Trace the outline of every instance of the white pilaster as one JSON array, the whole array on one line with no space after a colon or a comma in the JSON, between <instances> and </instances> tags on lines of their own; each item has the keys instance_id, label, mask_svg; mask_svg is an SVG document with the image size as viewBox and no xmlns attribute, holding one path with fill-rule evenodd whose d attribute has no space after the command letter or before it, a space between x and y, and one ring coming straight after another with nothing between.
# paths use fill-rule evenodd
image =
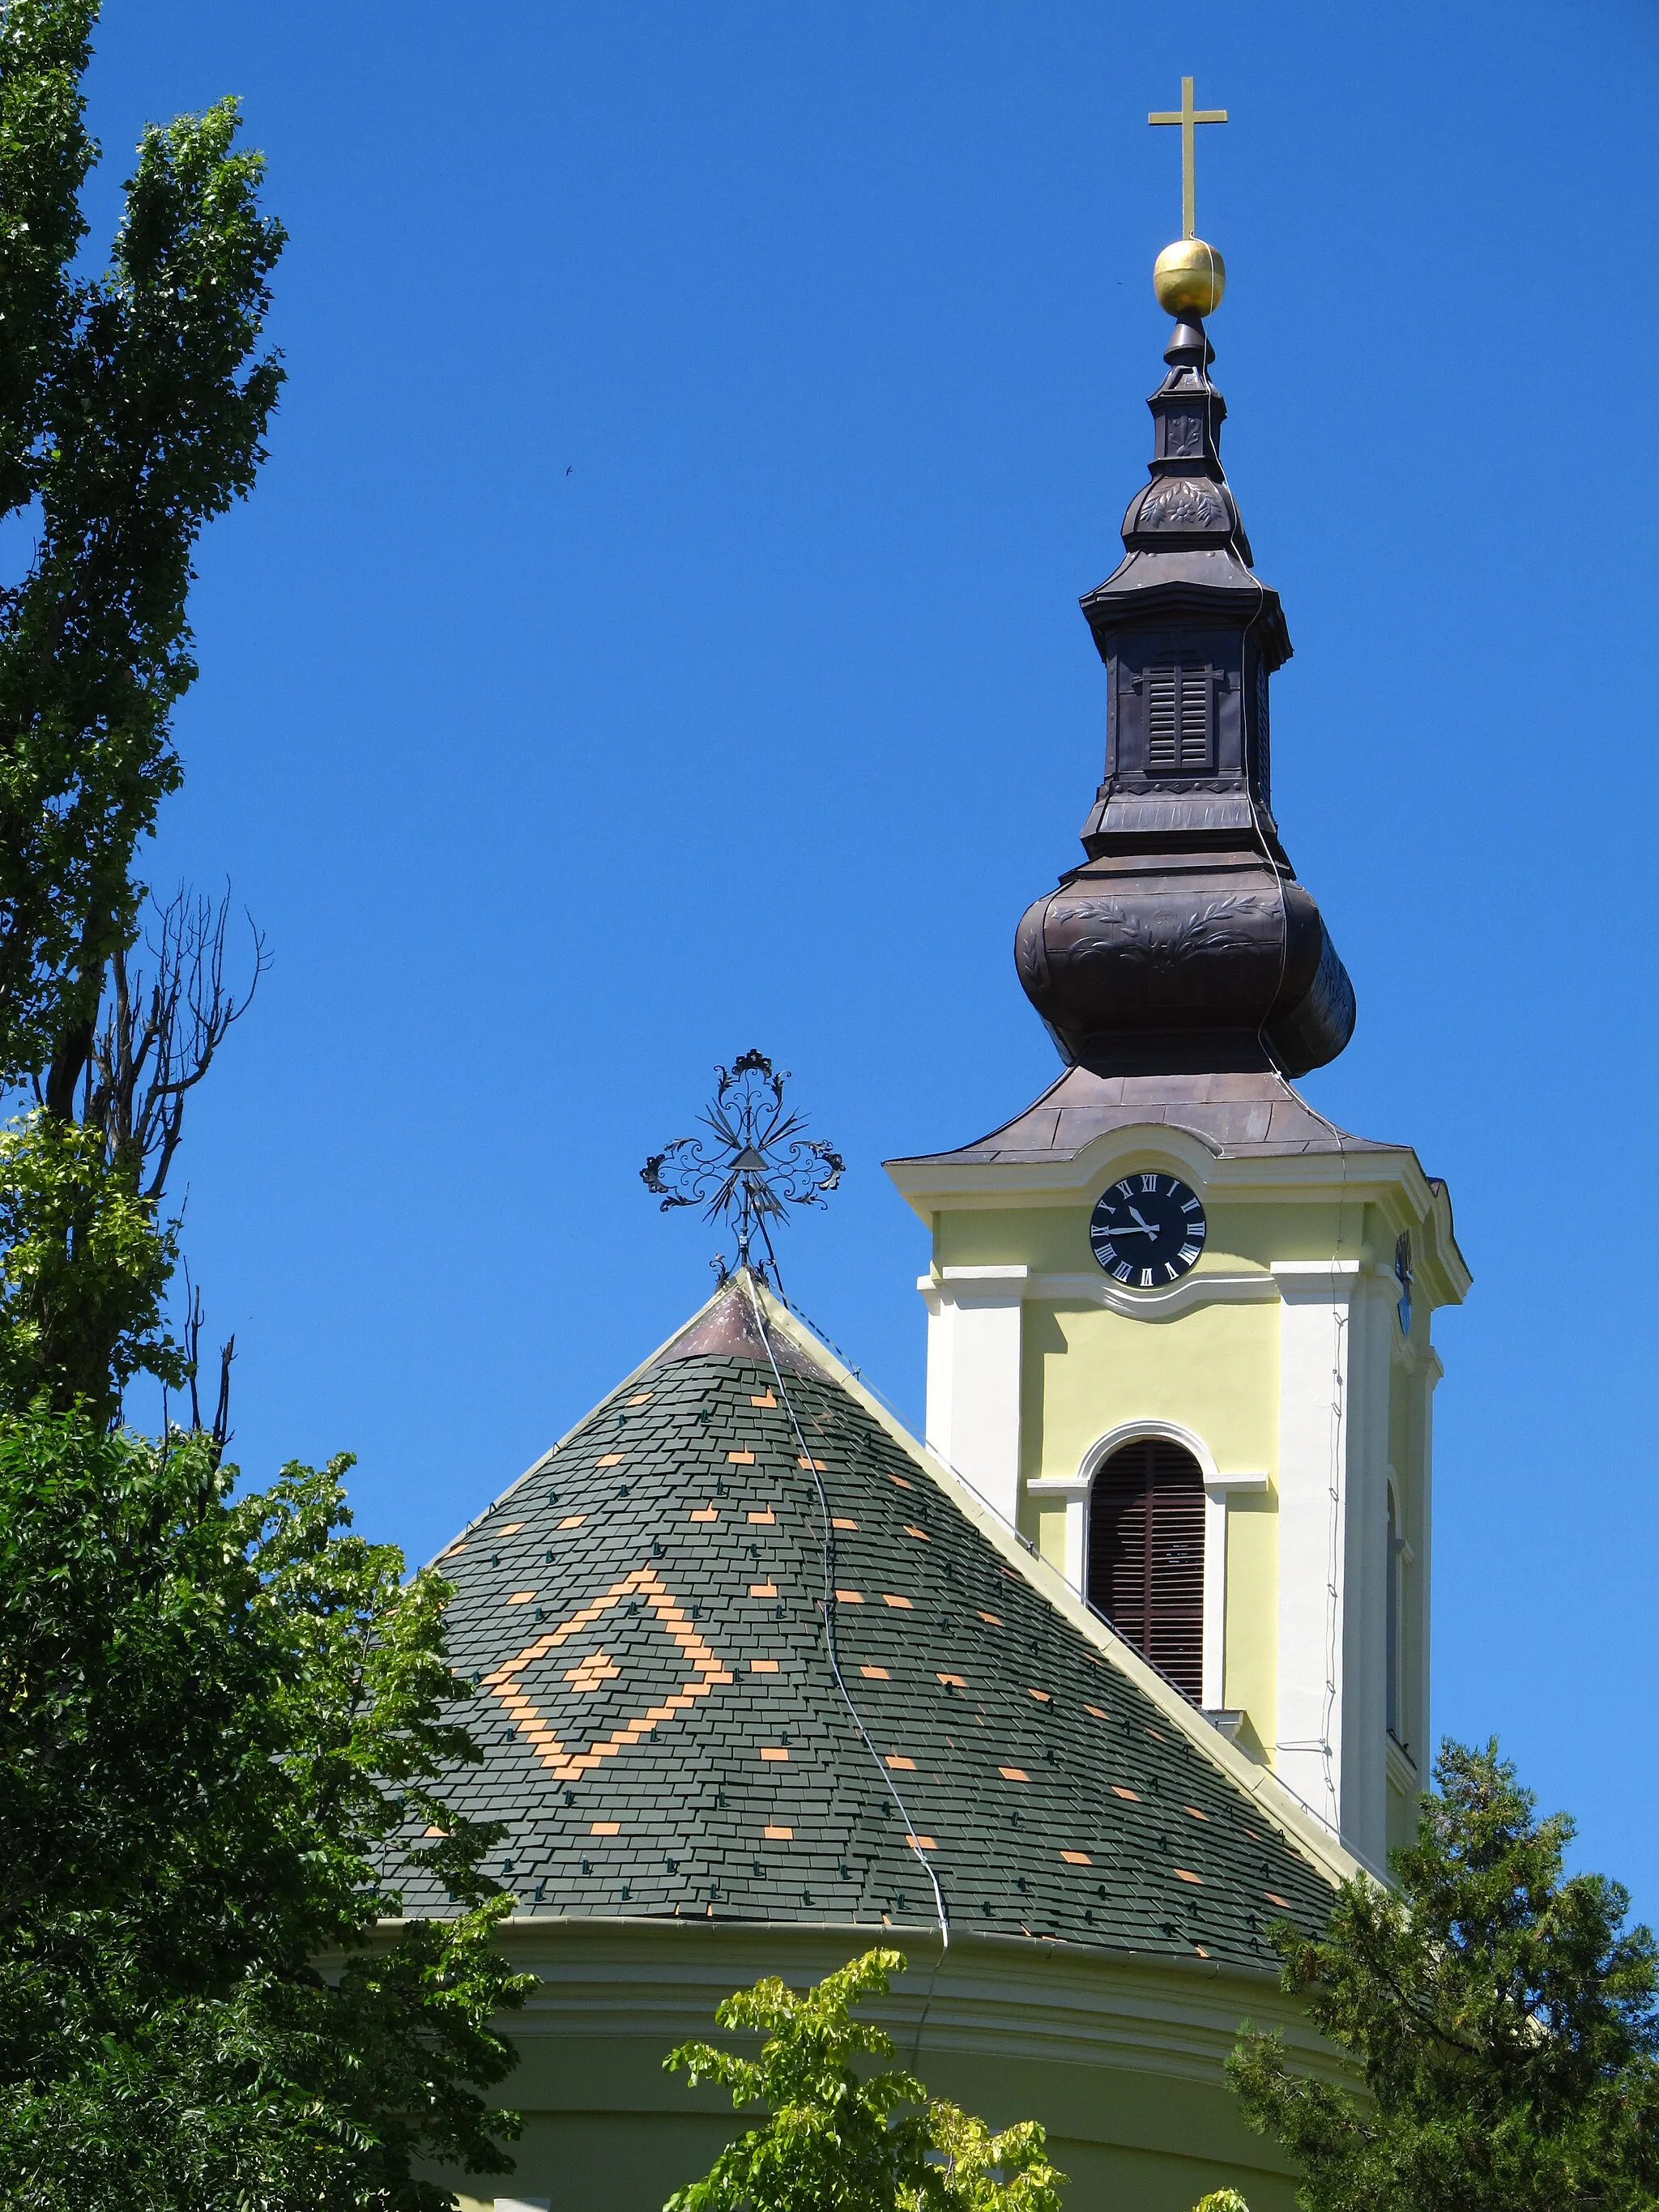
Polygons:
<instances>
[{"instance_id":1,"label":"white pilaster","mask_svg":"<svg viewBox=\"0 0 1659 2212\"><path fill-rule=\"evenodd\" d=\"M1356 1283L1349 1307L1346 1490L1344 1520L1342 1729L1339 1774L1340 1836L1358 1855L1380 1868L1387 1860L1387 1644L1389 1411L1396 1284L1391 1272L1364 1274Z\"/></svg>"},{"instance_id":2,"label":"white pilaster","mask_svg":"<svg viewBox=\"0 0 1659 2212\"><path fill-rule=\"evenodd\" d=\"M1275 1768L1285 1783L1334 1833L1341 1830L1344 1637L1342 1576L1346 1540L1346 1521L1350 1303L1358 1273L1358 1261L1275 1263L1273 1270L1280 1294L1278 1685Z\"/></svg>"},{"instance_id":3,"label":"white pilaster","mask_svg":"<svg viewBox=\"0 0 1659 2212\"><path fill-rule=\"evenodd\" d=\"M1021 1437L1022 1310L1030 1270L1021 1267L945 1267L938 1279L926 1278L920 1283L929 1310L927 1404L927 1442L1010 1525L1017 1523Z\"/></svg>"}]
</instances>

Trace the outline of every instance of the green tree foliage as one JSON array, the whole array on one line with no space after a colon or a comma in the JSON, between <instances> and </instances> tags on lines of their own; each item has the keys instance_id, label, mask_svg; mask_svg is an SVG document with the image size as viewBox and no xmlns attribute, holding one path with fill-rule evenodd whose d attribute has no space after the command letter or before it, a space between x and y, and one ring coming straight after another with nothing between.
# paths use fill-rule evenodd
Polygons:
<instances>
[{"instance_id":1,"label":"green tree foliage","mask_svg":"<svg viewBox=\"0 0 1659 2212\"><path fill-rule=\"evenodd\" d=\"M82 87L98 0L5 0L0 13L0 517L18 516L33 532L35 555L21 583L0 592L0 1081L48 1066L47 1102L67 1115L88 1054L106 962L133 936L140 893L133 857L180 772L169 733L171 711L196 674L185 614L192 550L204 523L251 489L283 373L274 354L254 359L283 232L258 209L262 157L237 149L234 101L144 131L106 271L87 273L81 195L98 150L85 128Z\"/></svg>"},{"instance_id":2,"label":"green tree foliage","mask_svg":"<svg viewBox=\"0 0 1659 2212\"><path fill-rule=\"evenodd\" d=\"M410 2173L422 2158L498 2172L514 2116L487 2112L482 2095L514 2063L492 2018L522 1998L490 1936L509 1903L479 1869L496 1832L458 1820L433 1787L445 1768L478 1758L455 1709L470 1694L444 1659L441 1615L449 1587L428 1573L404 1583L401 1553L350 1534L337 1464L322 1472L292 1466L267 1493L236 1498L200 1437L163 1443L44 1407L0 1424L0 2165L6 2204L40 2212L172 2212L179 2206L435 2209L451 2199ZM392 1870L399 1854L436 1872L461 1909L454 1919L406 1922L391 1940L368 1941L375 1923L402 1914Z\"/></svg>"},{"instance_id":3,"label":"green tree foliage","mask_svg":"<svg viewBox=\"0 0 1659 2212\"><path fill-rule=\"evenodd\" d=\"M1042 2126L1025 2122L994 2136L982 2121L940 2100L928 2100L923 2084L905 2071L860 2074L858 2058L893 2055L891 2039L876 2026L852 2019L853 2005L886 1990L904 1958L894 1949L873 1949L801 1992L771 1977L725 2000L715 2012L719 2027L762 2033L767 2039L756 2059L701 2042L682 2045L664 2061L666 2069L686 2071L692 2087L709 2080L730 2089L734 2107L764 2106L768 2117L724 2150L707 2177L675 2193L664 2212L1058 2212L1062 2176L1047 2161Z\"/></svg>"},{"instance_id":4,"label":"green tree foliage","mask_svg":"<svg viewBox=\"0 0 1659 2212\"><path fill-rule=\"evenodd\" d=\"M154 1206L139 1193L131 1163L110 1158L100 1130L39 1110L0 1130L0 1411L21 1412L38 1401L63 1412L79 1402L107 1426L118 1419L124 1387L141 1368L177 1388L186 1380L184 1357L167 1329L162 1306L176 1257L175 1231L155 1224Z\"/></svg>"},{"instance_id":5,"label":"green tree foliage","mask_svg":"<svg viewBox=\"0 0 1659 2212\"><path fill-rule=\"evenodd\" d=\"M1628 1893L1601 1875L1563 1874L1573 1825L1564 1814L1537 1820L1534 1802L1492 1742L1481 1751L1446 1745L1413 1846L1394 1855L1397 1891L1358 1878L1343 1887L1323 1941L1310 1943L1285 1923L1274 1930L1285 1990L1304 1999L1316 2024L1363 2069L1367 2098L1295 2073L1277 2037L1246 2035L1229 2063L1248 2120L1280 2142L1304 2175L1301 2203L1320 2212L1624 2212L1651 2207L1659 2193L1658 1962L1647 1929L1624 1929Z\"/></svg>"}]
</instances>

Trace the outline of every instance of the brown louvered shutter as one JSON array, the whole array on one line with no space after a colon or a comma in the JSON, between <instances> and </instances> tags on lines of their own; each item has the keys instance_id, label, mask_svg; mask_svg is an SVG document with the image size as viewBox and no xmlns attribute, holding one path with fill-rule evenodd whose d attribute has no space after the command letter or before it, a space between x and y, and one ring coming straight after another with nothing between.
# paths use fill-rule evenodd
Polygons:
<instances>
[{"instance_id":1,"label":"brown louvered shutter","mask_svg":"<svg viewBox=\"0 0 1659 2212\"><path fill-rule=\"evenodd\" d=\"M1211 698L1213 680L1208 665L1171 665L1148 669L1145 680L1147 720L1146 768L1150 773L1202 773L1211 767Z\"/></svg>"},{"instance_id":2,"label":"brown louvered shutter","mask_svg":"<svg viewBox=\"0 0 1659 2212\"><path fill-rule=\"evenodd\" d=\"M1087 1595L1115 1629L1196 1703L1201 1698L1204 1490L1200 1468L1185 1448L1162 1439L1140 1439L1112 1455L1096 1477L1091 1492Z\"/></svg>"}]
</instances>

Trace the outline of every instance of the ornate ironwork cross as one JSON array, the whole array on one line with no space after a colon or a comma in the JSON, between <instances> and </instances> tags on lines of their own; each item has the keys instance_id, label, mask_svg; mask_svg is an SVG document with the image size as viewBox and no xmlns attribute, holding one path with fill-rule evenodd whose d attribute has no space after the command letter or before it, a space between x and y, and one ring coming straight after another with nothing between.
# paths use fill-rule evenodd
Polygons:
<instances>
[{"instance_id":1,"label":"ornate ironwork cross","mask_svg":"<svg viewBox=\"0 0 1659 2212\"><path fill-rule=\"evenodd\" d=\"M1194 78L1184 76L1182 82L1182 107L1177 111L1149 112L1148 122L1154 125L1179 125L1182 132L1183 236L1189 239L1197 237L1195 216L1195 125L1227 123L1227 110L1198 110L1194 104Z\"/></svg>"},{"instance_id":2,"label":"ornate ironwork cross","mask_svg":"<svg viewBox=\"0 0 1659 2212\"><path fill-rule=\"evenodd\" d=\"M744 1053L730 1068L719 1067L716 1096L699 1118L714 1141L694 1135L678 1139L647 1161L641 1172L647 1188L660 1199L661 1210L702 1204L705 1220L726 1219L735 1232L738 1268L748 1267L782 1289L769 1230L786 1222L790 1206L823 1206L844 1174L845 1162L829 1143L805 1136L805 1117L782 1103L788 1072L779 1073L758 1049ZM726 1271L723 1254L714 1262L724 1280ZM766 1255L763 1262L753 1249L757 1240Z\"/></svg>"}]
</instances>

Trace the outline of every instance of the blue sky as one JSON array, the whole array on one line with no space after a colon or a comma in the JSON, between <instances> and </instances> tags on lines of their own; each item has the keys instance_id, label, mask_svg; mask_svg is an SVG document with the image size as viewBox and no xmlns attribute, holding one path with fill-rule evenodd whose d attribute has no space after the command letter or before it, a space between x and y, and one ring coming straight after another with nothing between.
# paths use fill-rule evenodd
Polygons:
<instances>
[{"instance_id":1,"label":"blue sky","mask_svg":"<svg viewBox=\"0 0 1659 2212\"><path fill-rule=\"evenodd\" d=\"M216 1328L237 1332L236 1449L250 1476L350 1448L361 1527L428 1553L707 1294L709 1231L654 1211L636 1177L644 1155L690 1125L716 1061L761 1044L850 1164L831 1211L789 1232L789 1288L904 1412L919 1413L925 1236L879 1170L882 1158L965 1141L1029 1101L1056 1066L1011 964L1018 914L1070 861L1102 750L1103 677L1075 600L1115 565L1121 509L1142 475L1164 330L1147 280L1180 216L1176 135L1146 127L1188 72L1233 120L1200 135L1199 220L1231 275L1213 330L1232 483L1297 649L1275 690L1275 802L1292 857L1323 905L1360 997L1353 1045L1307 1092L1352 1129L1409 1142L1450 1184L1475 1291L1438 1326L1436 1725L1504 1740L1546 1801L1580 1817L1583 1851L1659 1914L1652 1810L1655 1224L1653 153L1659 33L1648 7L1143 8L876 0L453 7L112 0L93 79L102 221L142 123L237 91L290 234L273 327L291 374L257 496L204 541L194 609L203 676L179 719L188 775L152 859L155 882L231 883L270 935L276 964L186 1125L187 1244Z\"/></svg>"}]
</instances>

